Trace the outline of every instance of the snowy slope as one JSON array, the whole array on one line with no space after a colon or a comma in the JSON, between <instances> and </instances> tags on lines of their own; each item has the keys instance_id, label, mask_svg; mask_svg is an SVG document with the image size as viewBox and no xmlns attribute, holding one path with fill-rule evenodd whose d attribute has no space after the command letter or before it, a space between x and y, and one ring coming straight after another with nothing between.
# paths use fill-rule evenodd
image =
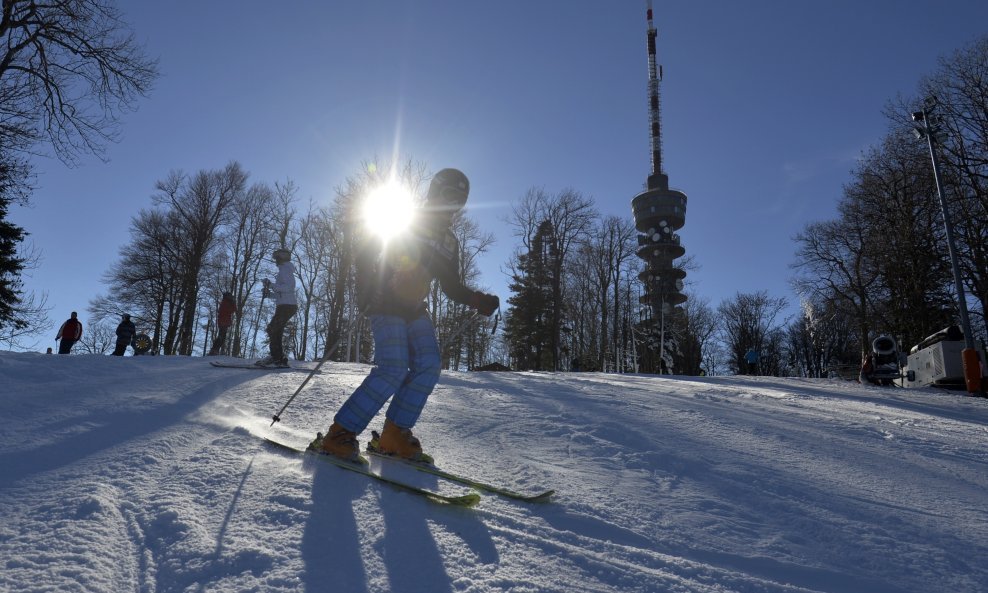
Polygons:
<instances>
[{"instance_id":1,"label":"snowy slope","mask_svg":"<svg viewBox=\"0 0 988 593\"><path fill-rule=\"evenodd\" d=\"M326 364L272 429L270 419L304 379L305 373L214 369L203 358L68 356L0 352L0 591L174 592L309 591L429 593L556 592L988 592L988 401L931 390L880 389L836 381L760 378L667 378L605 374L445 373L416 431L442 467L527 492L552 487L560 493L554 503L535 506L486 495L474 510L442 506L350 474L317 459L297 459L263 445L262 434L299 445L328 425L335 410L368 371L363 365ZM384 471L454 493L463 489L391 464Z\"/></svg>"}]
</instances>

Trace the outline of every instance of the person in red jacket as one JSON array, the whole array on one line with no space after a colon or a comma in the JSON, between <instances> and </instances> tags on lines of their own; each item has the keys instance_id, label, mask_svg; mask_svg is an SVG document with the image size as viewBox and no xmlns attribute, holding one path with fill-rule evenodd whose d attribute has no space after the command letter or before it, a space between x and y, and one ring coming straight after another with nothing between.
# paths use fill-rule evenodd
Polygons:
<instances>
[{"instance_id":1,"label":"person in red jacket","mask_svg":"<svg viewBox=\"0 0 988 593\"><path fill-rule=\"evenodd\" d=\"M58 331L55 340L57 341L61 340L59 350L59 354L69 354L74 344L81 338L83 329L81 323L77 318L77 312L73 311L69 319L64 322Z\"/></svg>"},{"instance_id":2,"label":"person in red jacket","mask_svg":"<svg viewBox=\"0 0 988 593\"><path fill-rule=\"evenodd\" d=\"M218 308L217 319L218 332L210 350L208 356L217 356L224 345L229 328L233 325L233 317L237 312L236 304L233 295L229 292L224 292L223 296Z\"/></svg>"}]
</instances>

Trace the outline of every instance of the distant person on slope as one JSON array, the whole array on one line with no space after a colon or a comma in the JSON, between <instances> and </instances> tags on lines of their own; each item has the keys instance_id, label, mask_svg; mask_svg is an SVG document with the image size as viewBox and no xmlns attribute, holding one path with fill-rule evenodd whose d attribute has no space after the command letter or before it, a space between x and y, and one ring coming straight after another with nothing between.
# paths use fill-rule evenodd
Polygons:
<instances>
[{"instance_id":1,"label":"distant person on slope","mask_svg":"<svg viewBox=\"0 0 988 593\"><path fill-rule=\"evenodd\" d=\"M55 340L57 341L61 340L59 348L59 354L70 354L71 349L76 342L81 339L83 328L81 323L77 318L77 312L72 311L69 319L64 322L58 331Z\"/></svg>"},{"instance_id":2,"label":"distant person on slope","mask_svg":"<svg viewBox=\"0 0 988 593\"><path fill-rule=\"evenodd\" d=\"M758 351L751 347L746 353L744 358L746 363L748 375L757 375L759 372L759 362L760 356Z\"/></svg>"},{"instance_id":3,"label":"distant person on slope","mask_svg":"<svg viewBox=\"0 0 988 593\"><path fill-rule=\"evenodd\" d=\"M217 324L218 330L208 355L213 356L218 355L220 351L224 346L227 334L229 329L233 323L233 317L237 312L237 308L232 293L226 291L223 295L217 311Z\"/></svg>"},{"instance_id":4,"label":"distant person on slope","mask_svg":"<svg viewBox=\"0 0 988 593\"><path fill-rule=\"evenodd\" d=\"M424 208L407 233L391 238L387 245L372 240L357 255L358 306L369 316L374 340L376 366L338 411L325 437L312 443L310 448L347 460L357 460L359 447L357 438L389 399L383 431L375 445L378 451L406 459L430 461L412 431L440 375L440 352L434 327L425 301L434 279L439 279L442 291L453 301L470 306L487 317L499 308L499 297L470 289L464 285L460 276L459 244L451 230L453 216L466 204L470 184L463 173L454 169L443 169L432 178Z\"/></svg>"},{"instance_id":5,"label":"distant person on slope","mask_svg":"<svg viewBox=\"0 0 988 593\"><path fill-rule=\"evenodd\" d=\"M114 356L123 356L128 346L132 344L136 331L136 326L131 320L129 314L123 314L121 323L116 327L116 339L115 348L112 354Z\"/></svg>"},{"instance_id":6,"label":"distant person on slope","mask_svg":"<svg viewBox=\"0 0 988 593\"><path fill-rule=\"evenodd\" d=\"M295 269L291 261L291 252L284 248L273 251L273 258L278 268L278 273L276 279L273 283L265 278L264 284L265 296L273 298L276 304L275 312L266 329L269 339L270 355L254 363L259 366L278 368L284 368L289 366L283 347L283 337L285 328L288 322L296 313L298 308L295 291Z\"/></svg>"}]
</instances>

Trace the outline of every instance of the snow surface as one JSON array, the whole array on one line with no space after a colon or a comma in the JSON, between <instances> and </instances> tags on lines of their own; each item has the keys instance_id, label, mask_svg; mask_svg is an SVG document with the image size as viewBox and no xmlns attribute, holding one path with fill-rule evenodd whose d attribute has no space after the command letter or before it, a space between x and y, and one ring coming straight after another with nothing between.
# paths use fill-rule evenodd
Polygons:
<instances>
[{"instance_id":1,"label":"snow surface","mask_svg":"<svg viewBox=\"0 0 988 593\"><path fill-rule=\"evenodd\" d=\"M528 504L486 494L475 509L444 506L366 479L319 460L288 455L263 444L262 435L299 445L328 425L334 412L369 370L365 365L327 363L271 428L271 418L305 379L304 372L215 369L203 358L0 353L0 591L181 592L305 591L429 593L554 592L988 592L988 401L959 393L868 387L837 380L534 373L445 373L416 430L441 467L526 492L555 487L559 494L551 504ZM385 461L383 471L449 492L463 488Z\"/></svg>"}]
</instances>

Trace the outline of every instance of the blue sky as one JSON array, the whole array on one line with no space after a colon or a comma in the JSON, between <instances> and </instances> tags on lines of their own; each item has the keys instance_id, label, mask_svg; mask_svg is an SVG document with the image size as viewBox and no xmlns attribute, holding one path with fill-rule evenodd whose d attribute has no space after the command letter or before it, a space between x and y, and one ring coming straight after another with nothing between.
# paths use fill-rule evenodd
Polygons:
<instances>
[{"instance_id":1,"label":"blue sky","mask_svg":"<svg viewBox=\"0 0 988 593\"><path fill-rule=\"evenodd\" d=\"M85 322L87 302L106 290L100 279L127 240L131 216L149 205L154 183L176 168L192 173L238 160L257 182L295 181L301 198L329 203L336 188L365 161L394 154L439 168L460 167L473 182L469 211L498 241L483 261L483 285L507 299L507 279L501 272L516 243L505 220L511 203L535 185L554 193L569 187L593 197L602 213L631 217L630 200L641 190L649 170L645 1L310 1L288 2L176 0L120 3L138 38L160 62L161 76L149 98L125 118L121 142L108 147L109 163L87 157L73 169L52 158L37 158L38 186L30 208L13 210L13 219L43 252L42 266L25 279L26 289L47 294L56 325L76 309ZM830 218L857 157L885 135L884 106L899 94L911 97L921 76L934 72L937 60L988 32L988 3L972 1L723 1L654 3L659 59L665 74L661 89L665 169L672 185L690 197L681 240L700 268L686 279L714 306L738 292L766 291L795 300L789 286L794 236L807 222Z\"/></svg>"}]
</instances>

